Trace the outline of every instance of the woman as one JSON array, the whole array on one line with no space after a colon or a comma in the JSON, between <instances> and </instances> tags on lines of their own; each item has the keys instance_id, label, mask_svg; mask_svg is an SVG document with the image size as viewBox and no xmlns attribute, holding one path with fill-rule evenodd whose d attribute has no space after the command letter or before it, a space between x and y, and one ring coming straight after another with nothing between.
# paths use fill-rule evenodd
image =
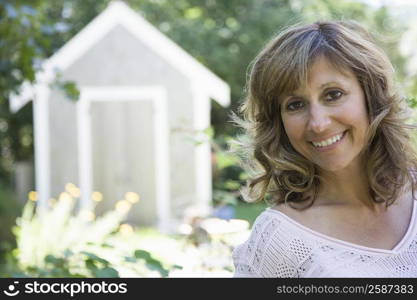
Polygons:
<instances>
[{"instance_id":1,"label":"woman","mask_svg":"<svg viewBox=\"0 0 417 300\"><path fill-rule=\"evenodd\" d=\"M245 147L249 155L246 161L254 173L243 195L250 200L268 199L272 205L258 216L248 240L234 250L233 257L236 269L235 277L417 277L417 206L413 196L416 183L413 174L417 168L417 161L407 130L415 127L406 124L406 106L402 98L395 93L393 83L393 68L387 57L374 43L370 35L358 24L346 22L319 22L309 25L291 27L272 40L253 62L248 87L248 94L242 107L243 121L235 118L246 131Z\"/></svg>"}]
</instances>

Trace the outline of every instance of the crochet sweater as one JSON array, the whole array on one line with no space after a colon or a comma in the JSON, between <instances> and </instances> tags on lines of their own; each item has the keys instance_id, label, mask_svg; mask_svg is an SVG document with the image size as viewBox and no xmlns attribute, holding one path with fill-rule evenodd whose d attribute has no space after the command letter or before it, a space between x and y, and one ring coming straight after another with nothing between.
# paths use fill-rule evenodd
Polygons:
<instances>
[{"instance_id":1,"label":"crochet sweater","mask_svg":"<svg viewBox=\"0 0 417 300\"><path fill-rule=\"evenodd\" d=\"M406 233L398 244L391 250L366 247L333 238L310 229L304 226L278 211L268 208L258 216L253 226L252 231L247 241L235 248L233 252L233 260L235 267L234 277L417 277L417 201L414 202L412 217Z\"/></svg>"}]
</instances>

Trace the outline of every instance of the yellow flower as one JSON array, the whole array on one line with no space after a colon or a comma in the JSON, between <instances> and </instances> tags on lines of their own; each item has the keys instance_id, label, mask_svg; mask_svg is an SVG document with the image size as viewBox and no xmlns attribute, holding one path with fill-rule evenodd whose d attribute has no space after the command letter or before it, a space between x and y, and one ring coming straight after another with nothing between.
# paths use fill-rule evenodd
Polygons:
<instances>
[{"instance_id":1,"label":"yellow flower","mask_svg":"<svg viewBox=\"0 0 417 300\"><path fill-rule=\"evenodd\" d=\"M132 234L133 234L133 229L131 225L127 224L121 224L119 228L119 232L123 235L128 236Z\"/></svg>"},{"instance_id":2,"label":"yellow flower","mask_svg":"<svg viewBox=\"0 0 417 300\"><path fill-rule=\"evenodd\" d=\"M96 191L94 192L93 192L91 197L93 201L98 202L102 201L103 200L103 196L102 193L101 193L97 191Z\"/></svg>"},{"instance_id":3,"label":"yellow flower","mask_svg":"<svg viewBox=\"0 0 417 300\"><path fill-rule=\"evenodd\" d=\"M115 209L116 207L116 211L118 211L120 213L127 213L130 209L132 205L129 201L125 200L119 200L116 204Z\"/></svg>"},{"instance_id":4,"label":"yellow flower","mask_svg":"<svg viewBox=\"0 0 417 300\"><path fill-rule=\"evenodd\" d=\"M87 210L83 210L82 212L81 210L81 218L85 220L86 221L93 221L95 218L95 214L91 211Z\"/></svg>"},{"instance_id":5,"label":"yellow flower","mask_svg":"<svg viewBox=\"0 0 417 300\"><path fill-rule=\"evenodd\" d=\"M71 196L76 198L80 197L80 189L78 187L71 183L67 183L69 184L66 184L65 188L66 192L68 192Z\"/></svg>"},{"instance_id":6,"label":"yellow flower","mask_svg":"<svg viewBox=\"0 0 417 300\"><path fill-rule=\"evenodd\" d=\"M37 192L35 191L30 191L28 194L28 199L31 201L37 201Z\"/></svg>"},{"instance_id":7,"label":"yellow flower","mask_svg":"<svg viewBox=\"0 0 417 300\"><path fill-rule=\"evenodd\" d=\"M125 199L128 201L133 204L139 201L140 200L140 196L136 193L132 192L127 192L125 195Z\"/></svg>"},{"instance_id":8,"label":"yellow flower","mask_svg":"<svg viewBox=\"0 0 417 300\"><path fill-rule=\"evenodd\" d=\"M72 199L71 195L66 192L62 192L59 197L59 201L62 202L67 203L69 204L73 202L73 197Z\"/></svg>"}]
</instances>

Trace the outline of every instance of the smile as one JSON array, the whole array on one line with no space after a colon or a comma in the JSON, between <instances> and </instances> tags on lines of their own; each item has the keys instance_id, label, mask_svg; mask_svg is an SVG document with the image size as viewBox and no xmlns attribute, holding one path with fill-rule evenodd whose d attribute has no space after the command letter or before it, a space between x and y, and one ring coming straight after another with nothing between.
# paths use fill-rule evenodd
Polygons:
<instances>
[{"instance_id":1,"label":"smile","mask_svg":"<svg viewBox=\"0 0 417 300\"><path fill-rule=\"evenodd\" d=\"M311 142L312 145L317 148L322 148L330 146L337 143L338 142L343 138L346 132L342 132L344 133L339 134L325 140L318 142Z\"/></svg>"}]
</instances>

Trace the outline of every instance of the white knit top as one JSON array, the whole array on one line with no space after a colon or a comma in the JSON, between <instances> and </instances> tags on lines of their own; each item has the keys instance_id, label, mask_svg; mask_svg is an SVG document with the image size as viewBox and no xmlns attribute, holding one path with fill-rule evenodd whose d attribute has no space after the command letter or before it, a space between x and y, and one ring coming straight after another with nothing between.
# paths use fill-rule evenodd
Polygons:
<instances>
[{"instance_id":1,"label":"white knit top","mask_svg":"<svg viewBox=\"0 0 417 300\"><path fill-rule=\"evenodd\" d=\"M233 254L233 259L235 267L234 277L417 277L417 201L414 201L412 217L406 233L400 242L391 250L371 248L333 238L310 229L304 226L278 211L268 208L257 217L248 240L234 249Z\"/></svg>"}]
</instances>

